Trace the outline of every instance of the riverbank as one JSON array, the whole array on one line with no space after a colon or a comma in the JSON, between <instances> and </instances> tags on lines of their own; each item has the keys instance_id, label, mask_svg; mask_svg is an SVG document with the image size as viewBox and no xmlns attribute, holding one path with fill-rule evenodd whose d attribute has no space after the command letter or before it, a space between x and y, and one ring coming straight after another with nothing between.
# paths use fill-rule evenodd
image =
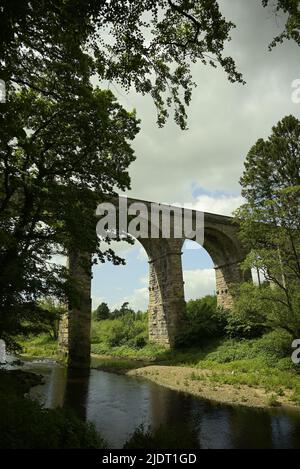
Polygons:
<instances>
[{"instance_id":1,"label":"riverbank","mask_svg":"<svg viewBox=\"0 0 300 469\"><path fill-rule=\"evenodd\" d=\"M232 404L256 407L295 406L300 408L300 366L294 365L291 359L291 339L287 334L280 331L276 331L267 334L260 338L251 340L223 339L211 340L200 347L167 350L156 345L147 344L143 347L118 346L112 347L92 347L92 368L119 374L127 373L133 376L140 376L151 380L168 387L195 395L199 397ZM55 358L56 343L44 336L25 342L24 351L28 357L46 357Z\"/></svg>"},{"instance_id":2,"label":"riverbank","mask_svg":"<svg viewBox=\"0 0 300 469\"><path fill-rule=\"evenodd\" d=\"M122 359L116 359L117 350L111 358L107 355L97 356L93 358L96 368L119 373L127 373L132 376L138 376L152 380L161 385L198 396L204 398L226 403L255 407L291 406L300 408L300 367L293 364L289 353L289 345L284 336L280 343L280 336L270 333L261 338L252 340L218 340L196 348L188 348L174 351L166 350L143 362L132 360L133 350L128 359L122 349ZM138 357L142 357L142 350L139 350Z\"/></svg>"},{"instance_id":3,"label":"riverbank","mask_svg":"<svg viewBox=\"0 0 300 469\"><path fill-rule=\"evenodd\" d=\"M277 407L281 406L288 407L298 407L292 399L293 394L291 390L281 390L280 394L261 388L238 384L227 384L223 382L224 376L208 369L199 370L192 367L153 365L126 371L128 376L145 378L170 389L184 392L202 398L220 403L260 408ZM231 372L231 376L234 376L234 372Z\"/></svg>"},{"instance_id":4,"label":"riverbank","mask_svg":"<svg viewBox=\"0 0 300 469\"><path fill-rule=\"evenodd\" d=\"M29 392L31 388L40 384L44 381L41 376L31 372L27 372L22 370L10 370L0 369L0 396L13 396L21 398L27 393Z\"/></svg>"}]
</instances>

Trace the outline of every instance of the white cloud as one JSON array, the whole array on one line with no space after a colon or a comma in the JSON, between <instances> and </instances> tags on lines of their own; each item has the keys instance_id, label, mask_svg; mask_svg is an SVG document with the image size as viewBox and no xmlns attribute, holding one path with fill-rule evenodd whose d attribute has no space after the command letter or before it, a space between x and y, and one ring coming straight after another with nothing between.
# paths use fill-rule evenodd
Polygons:
<instances>
[{"instance_id":1,"label":"white cloud","mask_svg":"<svg viewBox=\"0 0 300 469\"><path fill-rule=\"evenodd\" d=\"M226 215L231 216L233 211L242 205L245 201L241 196L223 195L215 195L217 196L209 195L199 195L195 200L192 205L195 210L198 210L222 215Z\"/></svg>"},{"instance_id":2,"label":"white cloud","mask_svg":"<svg viewBox=\"0 0 300 469\"><path fill-rule=\"evenodd\" d=\"M185 298L187 301L191 299L197 299L209 294L215 294L215 273L214 269L196 269L194 270L187 270L183 271L183 276L185 284L184 286L185 290Z\"/></svg>"},{"instance_id":3,"label":"white cloud","mask_svg":"<svg viewBox=\"0 0 300 469\"><path fill-rule=\"evenodd\" d=\"M138 243L135 242L133 245L125 241L119 241L121 242L115 241L111 241L111 243L110 244L106 242L101 241L100 244L101 250L104 251L110 249L112 249L118 257L126 258L126 257L132 249L135 249Z\"/></svg>"},{"instance_id":4,"label":"white cloud","mask_svg":"<svg viewBox=\"0 0 300 469\"><path fill-rule=\"evenodd\" d=\"M136 311L140 310L142 311L146 311L148 306L149 296L148 288L144 287L143 288L135 289L132 293L132 294L125 297L120 301L114 305L113 305L111 309L119 308L124 302L128 302L130 307Z\"/></svg>"}]
</instances>

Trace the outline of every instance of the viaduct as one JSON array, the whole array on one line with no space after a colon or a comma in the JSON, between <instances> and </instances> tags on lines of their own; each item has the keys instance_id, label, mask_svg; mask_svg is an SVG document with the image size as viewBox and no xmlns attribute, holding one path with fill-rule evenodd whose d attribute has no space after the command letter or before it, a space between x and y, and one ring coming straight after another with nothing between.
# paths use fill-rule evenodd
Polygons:
<instances>
[{"instance_id":1,"label":"viaduct","mask_svg":"<svg viewBox=\"0 0 300 469\"><path fill-rule=\"evenodd\" d=\"M147 237L137 239L143 246L148 256L149 266L149 304L148 308L149 326L149 342L157 343L170 348L174 347L177 335L185 321L185 307L184 286L182 266L182 250L185 239L196 239L188 236L163 238L160 234L158 238ZM231 290L233 285L251 280L251 271L242 271L240 264L245 259L246 253L238 237L238 225L234 223L231 217L191 210L190 211L193 220L198 214L202 214L204 231L203 246L210 255L213 261L215 270L217 303L225 309L230 309L232 302ZM68 354L69 367L85 367L89 365L90 357L91 296L91 255L78 252L70 252L68 259L69 273L76 283L78 292L78 300L75 307L69 304L68 313L61 321L59 335L59 348L62 353ZM134 199L127 199L129 204L145 204L150 208L151 202ZM174 213L170 210L171 224L174 224ZM171 207L160 203L161 208Z\"/></svg>"}]
</instances>

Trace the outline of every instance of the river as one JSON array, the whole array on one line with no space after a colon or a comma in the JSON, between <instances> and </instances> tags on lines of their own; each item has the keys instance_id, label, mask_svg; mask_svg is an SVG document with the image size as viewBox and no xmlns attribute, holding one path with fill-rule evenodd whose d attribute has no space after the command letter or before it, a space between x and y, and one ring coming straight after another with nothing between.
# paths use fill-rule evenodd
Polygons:
<instances>
[{"instance_id":1,"label":"river","mask_svg":"<svg viewBox=\"0 0 300 469\"><path fill-rule=\"evenodd\" d=\"M44 377L44 384L32 388L30 396L50 408L64 405L72 408L81 418L93 422L98 430L108 443L109 448L121 448L136 428L143 424L146 429L149 425L154 429L163 426L181 435L193 431L197 436L199 447L204 448L300 448L300 412L295 410L277 409L266 410L220 405L179 392L168 389L146 380L92 369L86 373L73 373L57 363L45 360L31 360L24 363L22 369L40 374Z\"/></svg>"}]
</instances>

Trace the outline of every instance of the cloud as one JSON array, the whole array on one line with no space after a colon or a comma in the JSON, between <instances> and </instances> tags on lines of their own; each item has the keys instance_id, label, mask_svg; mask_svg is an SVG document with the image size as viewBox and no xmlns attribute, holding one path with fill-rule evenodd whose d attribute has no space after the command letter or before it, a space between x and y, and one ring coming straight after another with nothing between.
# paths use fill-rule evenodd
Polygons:
<instances>
[{"instance_id":1,"label":"cloud","mask_svg":"<svg viewBox=\"0 0 300 469\"><path fill-rule=\"evenodd\" d=\"M191 299L197 299L207 295L215 293L215 273L214 269L197 269L193 270L185 270L183 273L185 293L185 298L187 301Z\"/></svg>"},{"instance_id":2,"label":"cloud","mask_svg":"<svg viewBox=\"0 0 300 469\"><path fill-rule=\"evenodd\" d=\"M146 311L148 306L149 297L149 293L148 288L144 287L142 288L134 289L134 290L131 295L126 296L120 301L111 307L112 310L120 307L124 302L128 302L131 308L135 310L136 311L140 310L142 311Z\"/></svg>"},{"instance_id":3,"label":"cloud","mask_svg":"<svg viewBox=\"0 0 300 469\"><path fill-rule=\"evenodd\" d=\"M231 216L233 211L242 205L245 201L241 196L225 195L218 195L214 196L212 195L204 195L197 196L192 205L194 209L207 212Z\"/></svg>"}]
</instances>

